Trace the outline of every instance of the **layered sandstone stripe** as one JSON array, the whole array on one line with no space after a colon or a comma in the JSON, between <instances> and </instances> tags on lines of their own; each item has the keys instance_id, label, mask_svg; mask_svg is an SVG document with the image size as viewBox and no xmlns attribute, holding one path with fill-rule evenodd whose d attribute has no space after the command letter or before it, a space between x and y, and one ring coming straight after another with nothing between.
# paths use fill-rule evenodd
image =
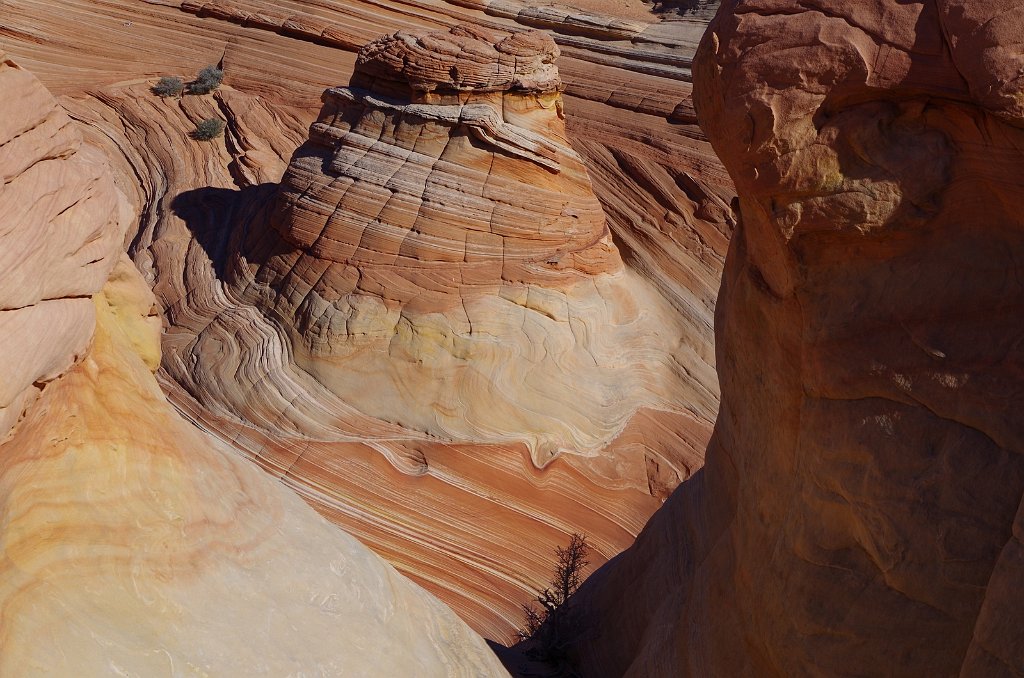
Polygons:
<instances>
[{"instance_id":1,"label":"layered sandstone stripe","mask_svg":"<svg viewBox=\"0 0 1024 678\"><path fill-rule=\"evenodd\" d=\"M678 373L656 397L670 408L629 407L585 408L572 390L550 391L544 370L529 382L499 361L511 386L548 394L555 406L486 432L495 442L431 439L422 432L434 419L412 428L363 414L287 359L294 343L268 316L222 284L237 252L267 206L294 149L305 141L325 90L350 82L359 46L396 31L445 28L460 23L510 33L524 30L519 22L448 3L244 2L209 13L139 1L110 5L84 0L53 3L19 0L5 4L5 44L36 71L84 126L87 141L103 149L120 185L141 214L130 252L153 288L167 321L160 381L182 411L241 453L256 459L323 512L434 591L488 637L511 640L522 616L519 607L549 577L552 550L576 530L593 536L595 565L626 547L669 491L699 467L718 402L710 328L719 273L729 235L730 182L693 120L687 69L701 25L690 21L651 24L631 41L577 36L571 24L552 35L562 52L557 64L564 87L565 137L583 160L630 278L640 279L636 308L661 341L672 342L670 368ZM223 57L227 83L217 95L164 102L147 91L159 75L189 75ZM566 422L566 403L573 412L570 430L582 430L597 415L613 423L578 441L581 450L611 438L597 453L548 455L560 446L535 435L508 435L553 417ZM562 324L537 312L561 312L544 296L499 301L503 327L520 329L524 317L540 318L541 326L529 329L536 356L562 345L543 343L549 327ZM224 144L196 144L187 137L196 122L212 115L229 121ZM605 317L582 324L570 321L583 338L610 324ZM476 327L487 330L495 312L486 308L471 312ZM489 421L489 401L482 401L473 426ZM653 384L647 376L629 376L629 389ZM631 348L644 333L622 328ZM588 383L583 375L554 369L550 373ZM477 524L480 515L494 515L494 523ZM73 22L75 50L66 46ZM658 324L646 308L671 321Z\"/></svg>"},{"instance_id":2,"label":"layered sandstone stripe","mask_svg":"<svg viewBox=\"0 0 1024 678\"><path fill-rule=\"evenodd\" d=\"M558 48L548 36L537 31L506 36L477 28L461 28L417 36L401 33L379 39L361 50L350 86L331 88L324 93L325 104L310 131L310 140L296 152L283 179L272 224L284 240L328 267L317 276L330 281L331 294L319 294L329 304L340 298L378 299L392 308L425 312L450 310L468 298L498 294L503 284L535 281L547 287L565 287L589 275L620 270L622 265L582 162L567 140L557 67Z\"/></svg>"},{"instance_id":3,"label":"layered sandstone stripe","mask_svg":"<svg viewBox=\"0 0 1024 678\"><path fill-rule=\"evenodd\" d=\"M364 675L507 676L483 640L435 598L407 580L366 547L319 516L288 489L180 417L166 400L153 374L160 364L161 321L154 296L131 261L119 252L128 208L94 150L86 152L77 128L33 77L5 58L0 73L5 94L0 166L10 178L0 194L5 209L4 255L14 255L0 275L0 290L25 306L3 312L14 317L3 323L5 360L0 383L18 386L27 374L38 391L0 447L0 674L7 676L212 675Z\"/></svg>"}]
</instances>

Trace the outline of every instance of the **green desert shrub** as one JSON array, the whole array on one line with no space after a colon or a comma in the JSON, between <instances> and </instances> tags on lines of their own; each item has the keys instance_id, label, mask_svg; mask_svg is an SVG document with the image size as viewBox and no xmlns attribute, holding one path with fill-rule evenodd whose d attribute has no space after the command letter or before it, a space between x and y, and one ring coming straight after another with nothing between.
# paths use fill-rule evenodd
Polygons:
<instances>
[{"instance_id":1,"label":"green desert shrub","mask_svg":"<svg viewBox=\"0 0 1024 678\"><path fill-rule=\"evenodd\" d=\"M222 135L224 130L225 124L223 120L216 118L208 118L197 124L195 129L192 133L192 137L197 140L207 141L213 139Z\"/></svg>"},{"instance_id":2,"label":"green desert shrub","mask_svg":"<svg viewBox=\"0 0 1024 678\"><path fill-rule=\"evenodd\" d=\"M161 97L176 97L182 94L184 87L184 83L181 78L168 76L160 78L156 85L152 89L153 93Z\"/></svg>"},{"instance_id":3,"label":"green desert shrub","mask_svg":"<svg viewBox=\"0 0 1024 678\"><path fill-rule=\"evenodd\" d=\"M207 94L217 89L222 83L224 75L224 71L212 65L204 68L199 72L195 80L189 84L189 92L193 94Z\"/></svg>"}]
</instances>

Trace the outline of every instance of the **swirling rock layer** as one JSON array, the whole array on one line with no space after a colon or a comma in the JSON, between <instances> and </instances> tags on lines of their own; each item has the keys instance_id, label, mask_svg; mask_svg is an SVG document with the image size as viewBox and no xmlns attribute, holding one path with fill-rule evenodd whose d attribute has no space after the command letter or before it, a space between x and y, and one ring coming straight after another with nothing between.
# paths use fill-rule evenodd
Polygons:
<instances>
[{"instance_id":1,"label":"swirling rock layer","mask_svg":"<svg viewBox=\"0 0 1024 678\"><path fill-rule=\"evenodd\" d=\"M537 31L504 37L479 29L457 27L448 32L432 32L419 37L401 33L374 41L360 51L351 86L331 89L324 93L325 104L310 131L310 140L297 151L283 179L273 224L285 240L328 266L318 282L318 296L329 304L356 295L380 300L393 309L410 307L419 313L460 306L467 297L498 293L501 283L579 281L579 272L594 274L622 268L582 161L566 139L554 41ZM316 266L300 260L298 267Z\"/></svg>"},{"instance_id":2,"label":"swirling rock layer","mask_svg":"<svg viewBox=\"0 0 1024 678\"><path fill-rule=\"evenodd\" d=\"M282 181L272 222L282 244L258 222L251 223L233 283L238 296L268 310L290 336L295 363L360 412L418 431L462 442L527 442L536 464L543 465L562 450L598 455L640 407L666 409L683 400L685 375L673 366L682 330L669 305L641 278L624 271L581 159L565 138L554 41L537 31L501 37L480 29L456 28L417 37L400 33L377 40L360 51L351 87L330 89L309 141L296 152Z\"/></svg>"},{"instance_id":3,"label":"swirling rock layer","mask_svg":"<svg viewBox=\"0 0 1024 678\"><path fill-rule=\"evenodd\" d=\"M246 1L172 4L16 1L5 3L5 44L55 91L83 128L87 142L102 149L121 187L142 215L130 249L166 316L160 383L188 418L238 452L250 457L457 610L475 628L493 638L510 639L522 619L520 607L550 575L552 553L574 530L592 535L595 565L626 547L670 490L699 468L718 402L710 326L719 274L729 235L730 181L693 120L688 63L703 26L698 23L646 24L629 33L596 38L568 20L555 26L567 138L584 163L624 261L623 272L605 275L600 290L615 290L615 300L598 303L598 275L554 268L555 285L509 298L481 294L481 307L445 311L451 318L421 317L395 343L395 353L413 355L402 341L431 345L450 364L416 384L407 397L427 396L439 405L405 427L394 419L408 411L391 403L384 421L348 404L292 358L306 348L292 308L275 306L279 290L256 278L262 264L299 254L263 218L274 204L276 184L316 118L324 90L350 80L359 48L386 33L473 25L508 34L523 31L518 19L444 2L392 3L329 0L323 3ZM530 376L501 358L484 355L495 374L446 370L460 361L450 350L468 331L469 317L478 329L473 342L485 351L491 322L506 331L528 318L522 353L539 359ZM223 58L227 84L214 96L161 101L147 90L159 75L188 74ZM453 393L452 374L483 394L487 383L510 383L475 403L480 411L467 419L459 403L433 399L438 392ZM494 418L491 403L514 391L549 395L532 410ZM213 115L228 121L224 143L197 144L187 136L197 122ZM296 268L291 280L306 289L314 287L322 270ZM423 430L442 431L448 420L474 426L431 438ZM549 457L567 442L579 452ZM613 316L635 321L609 330ZM601 366L579 348L590 345ZM624 396L615 373L626 374ZM526 160L531 171L552 172ZM646 368L632 375L631 360Z\"/></svg>"},{"instance_id":4,"label":"swirling rock layer","mask_svg":"<svg viewBox=\"0 0 1024 678\"><path fill-rule=\"evenodd\" d=\"M84 146L77 127L35 79L4 58L0 71L5 94L0 164L8 178L0 195L5 217L2 245L9 260L0 277L2 295L25 306L3 311L4 370L0 384L17 386L34 377L38 397L13 402L24 415L0 446L0 674L15 676L201 675L316 674L507 676L483 641L439 601L404 578L364 546L318 516L293 493L180 417L167 402L152 373L159 367L161 324L154 296L131 261L119 251L130 212L96 150Z\"/></svg>"},{"instance_id":5,"label":"swirling rock layer","mask_svg":"<svg viewBox=\"0 0 1024 678\"><path fill-rule=\"evenodd\" d=\"M1020 410L1024 288L1020 283L1024 146L1021 80L1015 75L1020 9L1015 2L834 3L724 2L696 58L697 112L740 191L741 220L726 265L716 318L722 406L702 474L678 490L625 555L588 585L582 596L595 627L584 630L579 659L593 675L922 675L1011 676L1024 672L1020 598L1024 480L1024 429L1014 413Z\"/></svg>"},{"instance_id":6,"label":"swirling rock layer","mask_svg":"<svg viewBox=\"0 0 1024 678\"><path fill-rule=\"evenodd\" d=\"M5 675L178 675L181 671L222 675L273 673L464 676L507 675L487 646L444 605L406 579L360 543L317 515L298 498L246 460L230 454L176 414L136 349L143 348L158 361L159 325L149 321L154 298L129 261L95 299L99 320L94 342L85 360L48 387L0 453L0 514L4 526L0 547L0 670Z\"/></svg>"}]
</instances>

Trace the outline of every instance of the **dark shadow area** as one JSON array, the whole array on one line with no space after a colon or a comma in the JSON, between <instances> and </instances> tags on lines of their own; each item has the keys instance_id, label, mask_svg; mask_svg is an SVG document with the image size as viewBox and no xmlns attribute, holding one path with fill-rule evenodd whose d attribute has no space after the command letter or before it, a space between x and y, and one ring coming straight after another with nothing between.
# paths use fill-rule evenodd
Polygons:
<instances>
[{"instance_id":1,"label":"dark shadow area","mask_svg":"<svg viewBox=\"0 0 1024 678\"><path fill-rule=\"evenodd\" d=\"M656 13L680 17L710 21L717 11L721 0L653 0L653 9Z\"/></svg>"},{"instance_id":2,"label":"dark shadow area","mask_svg":"<svg viewBox=\"0 0 1024 678\"><path fill-rule=\"evenodd\" d=\"M184 192L175 197L171 204L172 211L184 221L198 243L208 255L218 278L224 281L227 271L227 263L233 254L250 249L245 246L251 235L261 236L271 230L270 216L278 191L278 184L265 183L240 189L206 187ZM251 252L245 252L251 259Z\"/></svg>"},{"instance_id":3,"label":"dark shadow area","mask_svg":"<svg viewBox=\"0 0 1024 678\"><path fill-rule=\"evenodd\" d=\"M530 657L527 648L527 643L523 642L511 647L507 647L493 640L485 639L488 645L501 662L512 678L570 678L579 674L572 671L561 670L546 663Z\"/></svg>"}]
</instances>

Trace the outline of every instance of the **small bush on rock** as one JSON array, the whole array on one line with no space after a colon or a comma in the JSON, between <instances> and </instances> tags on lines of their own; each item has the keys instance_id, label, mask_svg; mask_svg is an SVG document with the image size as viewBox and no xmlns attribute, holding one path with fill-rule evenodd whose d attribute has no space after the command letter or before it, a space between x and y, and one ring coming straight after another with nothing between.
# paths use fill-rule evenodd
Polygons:
<instances>
[{"instance_id":1,"label":"small bush on rock","mask_svg":"<svg viewBox=\"0 0 1024 678\"><path fill-rule=\"evenodd\" d=\"M156 85L151 89L153 93L161 97L176 97L182 94L184 87L184 82L180 77L161 77Z\"/></svg>"},{"instance_id":2,"label":"small bush on rock","mask_svg":"<svg viewBox=\"0 0 1024 678\"><path fill-rule=\"evenodd\" d=\"M213 139L222 135L224 130L225 124L223 120L216 118L209 118L200 122L192 133L192 137L197 140L207 141Z\"/></svg>"},{"instance_id":3,"label":"small bush on rock","mask_svg":"<svg viewBox=\"0 0 1024 678\"><path fill-rule=\"evenodd\" d=\"M222 83L224 75L224 71L212 65L204 68L199 72L196 79L188 85L190 94L207 94L217 89Z\"/></svg>"}]
</instances>

